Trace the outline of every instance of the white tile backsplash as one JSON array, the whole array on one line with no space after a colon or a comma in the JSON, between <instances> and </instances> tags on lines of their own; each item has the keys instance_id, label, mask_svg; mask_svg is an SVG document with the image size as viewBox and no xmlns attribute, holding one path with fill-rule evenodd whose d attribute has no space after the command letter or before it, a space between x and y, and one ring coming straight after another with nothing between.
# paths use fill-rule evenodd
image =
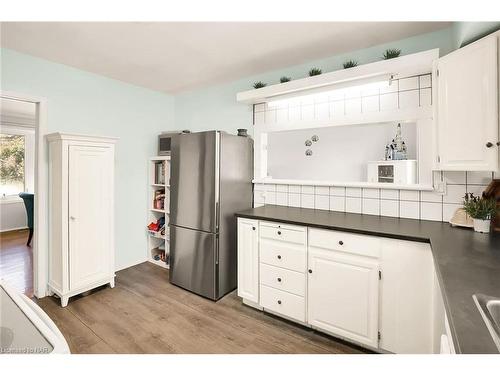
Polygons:
<instances>
[{"instance_id":1,"label":"white tile backsplash","mask_svg":"<svg viewBox=\"0 0 500 375\"><path fill-rule=\"evenodd\" d=\"M466 184L466 172L456 171L451 171L449 172L444 172L444 177L447 184Z\"/></svg>"},{"instance_id":2,"label":"white tile backsplash","mask_svg":"<svg viewBox=\"0 0 500 375\"><path fill-rule=\"evenodd\" d=\"M320 120L325 120L329 119L329 103L320 103L315 105L315 119Z\"/></svg>"},{"instance_id":3,"label":"white tile backsplash","mask_svg":"<svg viewBox=\"0 0 500 375\"><path fill-rule=\"evenodd\" d=\"M313 194L316 192L314 191L315 187L313 186L309 186L305 185L301 187L301 193L304 194Z\"/></svg>"},{"instance_id":4,"label":"white tile backsplash","mask_svg":"<svg viewBox=\"0 0 500 375\"><path fill-rule=\"evenodd\" d=\"M399 201L397 200L381 200L380 203L380 215L383 216L395 217L399 217Z\"/></svg>"},{"instance_id":5,"label":"white tile backsplash","mask_svg":"<svg viewBox=\"0 0 500 375\"><path fill-rule=\"evenodd\" d=\"M456 210L462 206L463 196L466 190L479 196L487 185L448 184L445 196L434 192L422 191L387 189L328 186L269 184L254 184L254 206L258 207L264 204L274 204L284 206L355 213L437 221L448 221ZM465 182L464 172L448 173L445 177L450 181Z\"/></svg>"},{"instance_id":6,"label":"white tile backsplash","mask_svg":"<svg viewBox=\"0 0 500 375\"><path fill-rule=\"evenodd\" d=\"M443 216L442 213L443 209L443 205L441 203L427 202L421 202L420 205L420 217L422 220L441 221L443 220Z\"/></svg>"},{"instance_id":7,"label":"white tile backsplash","mask_svg":"<svg viewBox=\"0 0 500 375\"><path fill-rule=\"evenodd\" d=\"M344 197L345 195L345 187L337 187L333 186L331 187L330 188L330 195L336 196L340 196Z\"/></svg>"},{"instance_id":8,"label":"white tile backsplash","mask_svg":"<svg viewBox=\"0 0 500 375\"><path fill-rule=\"evenodd\" d=\"M316 186L315 189L315 194L318 195L329 195L329 187L327 186Z\"/></svg>"},{"instance_id":9,"label":"white tile backsplash","mask_svg":"<svg viewBox=\"0 0 500 375\"><path fill-rule=\"evenodd\" d=\"M420 92L420 105L421 107L430 106L432 105L432 90L429 88L425 88L427 89L421 89Z\"/></svg>"},{"instance_id":10,"label":"white tile backsplash","mask_svg":"<svg viewBox=\"0 0 500 375\"><path fill-rule=\"evenodd\" d=\"M464 196L466 192L466 186L464 185L447 185L446 192L446 193L443 197L443 202L446 203L454 203L458 204L463 202Z\"/></svg>"},{"instance_id":11,"label":"white tile backsplash","mask_svg":"<svg viewBox=\"0 0 500 375\"><path fill-rule=\"evenodd\" d=\"M362 203L362 214L379 215L380 213L380 199L363 198Z\"/></svg>"},{"instance_id":12,"label":"white tile backsplash","mask_svg":"<svg viewBox=\"0 0 500 375\"><path fill-rule=\"evenodd\" d=\"M415 76L416 77L412 77L399 79L399 91L410 90L415 90L419 88L419 77Z\"/></svg>"},{"instance_id":13,"label":"white tile backsplash","mask_svg":"<svg viewBox=\"0 0 500 375\"><path fill-rule=\"evenodd\" d=\"M411 90L409 91L400 91L399 94L399 108L401 109L414 108L419 106L419 91L417 90Z\"/></svg>"},{"instance_id":14,"label":"white tile backsplash","mask_svg":"<svg viewBox=\"0 0 500 375\"><path fill-rule=\"evenodd\" d=\"M330 196L330 203L329 201L330 206L330 210L335 211L345 212L345 198L342 196Z\"/></svg>"},{"instance_id":15,"label":"white tile backsplash","mask_svg":"<svg viewBox=\"0 0 500 375\"><path fill-rule=\"evenodd\" d=\"M361 112L361 98L354 98L352 99L346 99L345 102L345 114L347 115L351 115L360 114Z\"/></svg>"},{"instance_id":16,"label":"white tile backsplash","mask_svg":"<svg viewBox=\"0 0 500 375\"><path fill-rule=\"evenodd\" d=\"M361 188L351 187L347 187L346 190L346 196L349 197L361 197Z\"/></svg>"},{"instance_id":17,"label":"white tile backsplash","mask_svg":"<svg viewBox=\"0 0 500 375\"><path fill-rule=\"evenodd\" d=\"M422 191L420 194L420 199L421 201L430 202L442 202L442 194L430 191Z\"/></svg>"},{"instance_id":18,"label":"white tile backsplash","mask_svg":"<svg viewBox=\"0 0 500 375\"><path fill-rule=\"evenodd\" d=\"M301 194L301 207L304 208L314 208L315 199L315 195L313 194Z\"/></svg>"},{"instance_id":19,"label":"white tile backsplash","mask_svg":"<svg viewBox=\"0 0 500 375\"><path fill-rule=\"evenodd\" d=\"M398 107L398 92L394 93L382 94L380 97L380 109L381 111L385 111L396 110Z\"/></svg>"},{"instance_id":20,"label":"white tile backsplash","mask_svg":"<svg viewBox=\"0 0 500 375\"><path fill-rule=\"evenodd\" d=\"M315 209L329 210L329 200L331 198L327 195L315 195L315 201L314 205Z\"/></svg>"},{"instance_id":21,"label":"white tile backsplash","mask_svg":"<svg viewBox=\"0 0 500 375\"><path fill-rule=\"evenodd\" d=\"M395 200L399 200L399 190L385 189L381 189L380 192L380 198L383 199Z\"/></svg>"},{"instance_id":22,"label":"white tile backsplash","mask_svg":"<svg viewBox=\"0 0 500 375\"><path fill-rule=\"evenodd\" d=\"M362 202L360 197L356 198L357 197L346 197L345 200L345 211L351 213L361 213Z\"/></svg>"},{"instance_id":23,"label":"white tile backsplash","mask_svg":"<svg viewBox=\"0 0 500 375\"><path fill-rule=\"evenodd\" d=\"M462 207L462 205L460 204L443 204L443 221L448 222L449 222L453 215L457 209Z\"/></svg>"},{"instance_id":24,"label":"white tile backsplash","mask_svg":"<svg viewBox=\"0 0 500 375\"><path fill-rule=\"evenodd\" d=\"M379 199L380 197L380 189L364 188L362 190L362 194L363 198L374 198Z\"/></svg>"},{"instance_id":25,"label":"white tile backsplash","mask_svg":"<svg viewBox=\"0 0 500 375\"><path fill-rule=\"evenodd\" d=\"M420 193L419 191L405 190L401 190L400 193L400 200L409 201L419 201L420 199Z\"/></svg>"},{"instance_id":26,"label":"white tile backsplash","mask_svg":"<svg viewBox=\"0 0 500 375\"><path fill-rule=\"evenodd\" d=\"M284 192L276 192L276 204L279 205L284 206L288 206L288 193Z\"/></svg>"},{"instance_id":27,"label":"white tile backsplash","mask_svg":"<svg viewBox=\"0 0 500 375\"><path fill-rule=\"evenodd\" d=\"M289 112L288 108L280 108L276 110L276 122L279 123L285 123L289 121Z\"/></svg>"},{"instance_id":28,"label":"white tile backsplash","mask_svg":"<svg viewBox=\"0 0 500 375\"><path fill-rule=\"evenodd\" d=\"M419 85L420 89L426 88L430 88L432 85L431 74L426 74L428 75L421 75L419 78L420 82Z\"/></svg>"},{"instance_id":29,"label":"white tile backsplash","mask_svg":"<svg viewBox=\"0 0 500 375\"><path fill-rule=\"evenodd\" d=\"M301 120L304 121L309 121L314 119L314 104L306 104L308 105L303 105L301 108Z\"/></svg>"},{"instance_id":30,"label":"white tile backsplash","mask_svg":"<svg viewBox=\"0 0 500 375\"><path fill-rule=\"evenodd\" d=\"M268 191L266 192L265 193L265 204L273 205L276 204L276 192Z\"/></svg>"},{"instance_id":31,"label":"white tile backsplash","mask_svg":"<svg viewBox=\"0 0 500 375\"><path fill-rule=\"evenodd\" d=\"M420 215L420 211L419 202L417 201L400 201L400 205L399 207L400 211L399 214L401 218L419 219Z\"/></svg>"},{"instance_id":32,"label":"white tile backsplash","mask_svg":"<svg viewBox=\"0 0 500 375\"><path fill-rule=\"evenodd\" d=\"M362 112L365 113L371 112L375 112L379 111L379 97L378 95L376 96L371 96L363 97L361 107L362 105Z\"/></svg>"},{"instance_id":33,"label":"white tile backsplash","mask_svg":"<svg viewBox=\"0 0 500 375\"><path fill-rule=\"evenodd\" d=\"M290 207L300 207L301 205L301 195L297 193L289 193L288 196L288 203Z\"/></svg>"},{"instance_id":34,"label":"white tile backsplash","mask_svg":"<svg viewBox=\"0 0 500 375\"><path fill-rule=\"evenodd\" d=\"M345 115L345 104L344 100L340 101L335 101L330 103L330 118L337 118L341 117Z\"/></svg>"},{"instance_id":35,"label":"white tile backsplash","mask_svg":"<svg viewBox=\"0 0 500 375\"><path fill-rule=\"evenodd\" d=\"M491 181L493 177L492 176L492 172L473 172L469 171L468 173L467 171L467 185L477 184L478 185L488 185Z\"/></svg>"}]
</instances>

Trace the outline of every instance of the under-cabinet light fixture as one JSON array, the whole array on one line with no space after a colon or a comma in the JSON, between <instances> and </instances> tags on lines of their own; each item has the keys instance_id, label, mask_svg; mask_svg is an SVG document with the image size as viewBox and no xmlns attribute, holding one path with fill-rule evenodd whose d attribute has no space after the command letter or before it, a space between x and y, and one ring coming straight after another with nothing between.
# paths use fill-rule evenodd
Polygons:
<instances>
[{"instance_id":1,"label":"under-cabinet light fixture","mask_svg":"<svg viewBox=\"0 0 500 375\"><path fill-rule=\"evenodd\" d=\"M367 92L385 87L391 86L395 76L394 74L380 74L378 75L341 81L317 88L299 91L274 97L270 100L267 101L268 107L278 107L309 102L315 102L328 101L328 97L339 97L344 95L351 90L359 90Z\"/></svg>"}]
</instances>

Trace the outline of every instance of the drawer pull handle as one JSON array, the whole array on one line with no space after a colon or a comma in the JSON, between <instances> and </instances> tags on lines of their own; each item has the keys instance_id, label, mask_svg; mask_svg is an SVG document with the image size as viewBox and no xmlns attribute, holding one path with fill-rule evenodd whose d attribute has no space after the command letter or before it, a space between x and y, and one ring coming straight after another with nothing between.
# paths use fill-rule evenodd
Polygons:
<instances>
[{"instance_id":1,"label":"drawer pull handle","mask_svg":"<svg viewBox=\"0 0 500 375\"><path fill-rule=\"evenodd\" d=\"M252 229L253 230L255 231L256 229L257 228L253 226Z\"/></svg>"},{"instance_id":2,"label":"drawer pull handle","mask_svg":"<svg viewBox=\"0 0 500 375\"><path fill-rule=\"evenodd\" d=\"M312 269L309 269L308 271L311 275L312 273Z\"/></svg>"},{"instance_id":3,"label":"drawer pull handle","mask_svg":"<svg viewBox=\"0 0 500 375\"><path fill-rule=\"evenodd\" d=\"M281 300L278 300L277 303L280 304L282 303Z\"/></svg>"},{"instance_id":4,"label":"drawer pull handle","mask_svg":"<svg viewBox=\"0 0 500 375\"><path fill-rule=\"evenodd\" d=\"M279 277L277 279L278 282L281 282L282 279Z\"/></svg>"},{"instance_id":5,"label":"drawer pull handle","mask_svg":"<svg viewBox=\"0 0 500 375\"><path fill-rule=\"evenodd\" d=\"M487 148L491 148L493 145L493 143L491 142L487 142L486 145Z\"/></svg>"},{"instance_id":6,"label":"drawer pull handle","mask_svg":"<svg viewBox=\"0 0 500 375\"><path fill-rule=\"evenodd\" d=\"M339 245L343 245L345 243L341 240L337 243L339 243Z\"/></svg>"},{"instance_id":7,"label":"drawer pull handle","mask_svg":"<svg viewBox=\"0 0 500 375\"><path fill-rule=\"evenodd\" d=\"M278 255L277 258L280 259L281 259L281 255Z\"/></svg>"},{"instance_id":8,"label":"drawer pull handle","mask_svg":"<svg viewBox=\"0 0 500 375\"><path fill-rule=\"evenodd\" d=\"M281 235L281 231L278 231L277 234L280 235Z\"/></svg>"}]
</instances>

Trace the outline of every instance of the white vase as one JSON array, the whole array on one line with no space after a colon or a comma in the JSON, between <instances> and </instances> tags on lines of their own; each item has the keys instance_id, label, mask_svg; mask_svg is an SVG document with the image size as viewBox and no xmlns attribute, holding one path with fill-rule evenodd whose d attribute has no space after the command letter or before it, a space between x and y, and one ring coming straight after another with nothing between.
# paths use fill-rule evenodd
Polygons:
<instances>
[{"instance_id":1,"label":"white vase","mask_svg":"<svg viewBox=\"0 0 500 375\"><path fill-rule=\"evenodd\" d=\"M490 231L490 226L491 220L473 219L474 229L476 232L485 233L489 233Z\"/></svg>"}]
</instances>

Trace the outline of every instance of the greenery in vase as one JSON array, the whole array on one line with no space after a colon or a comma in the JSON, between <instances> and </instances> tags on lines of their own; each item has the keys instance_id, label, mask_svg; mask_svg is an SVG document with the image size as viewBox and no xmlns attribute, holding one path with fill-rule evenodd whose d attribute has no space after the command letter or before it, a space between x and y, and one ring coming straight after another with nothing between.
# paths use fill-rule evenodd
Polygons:
<instances>
[{"instance_id":1,"label":"greenery in vase","mask_svg":"<svg viewBox=\"0 0 500 375\"><path fill-rule=\"evenodd\" d=\"M401 53L401 49L387 49L384 54L383 57L385 60L394 58L399 57L400 53Z\"/></svg>"},{"instance_id":2,"label":"greenery in vase","mask_svg":"<svg viewBox=\"0 0 500 375\"><path fill-rule=\"evenodd\" d=\"M283 83L291 81L291 77L283 76L280 79L280 83Z\"/></svg>"},{"instance_id":3,"label":"greenery in vase","mask_svg":"<svg viewBox=\"0 0 500 375\"><path fill-rule=\"evenodd\" d=\"M473 193L466 193L464 199L463 206L466 213L474 219L489 220L496 215L497 211L497 201L493 198L487 198L474 196Z\"/></svg>"},{"instance_id":4,"label":"greenery in vase","mask_svg":"<svg viewBox=\"0 0 500 375\"><path fill-rule=\"evenodd\" d=\"M344 69L353 68L351 67L356 67L358 64L358 62L354 60L350 60L343 63L343 65Z\"/></svg>"},{"instance_id":5,"label":"greenery in vase","mask_svg":"<svg viewBox=\"0 0 500 375\"><path fill-rule=\"evenodd\" d=\"M257 89L262 88L267 86L267 84L261 81L258 81L253 84L254 89Z\"/></svg>"},{"instance_id":6,"label":"greenery in vase","mask_svg":"<svg viewBox=\"0 0 500 375\"><path fill-rule=\"evenodd\" d=\"M322 70L318 68L311 68L309 71L309 76L314 76L322 74Z\"/></svg>"}]
</instances>

